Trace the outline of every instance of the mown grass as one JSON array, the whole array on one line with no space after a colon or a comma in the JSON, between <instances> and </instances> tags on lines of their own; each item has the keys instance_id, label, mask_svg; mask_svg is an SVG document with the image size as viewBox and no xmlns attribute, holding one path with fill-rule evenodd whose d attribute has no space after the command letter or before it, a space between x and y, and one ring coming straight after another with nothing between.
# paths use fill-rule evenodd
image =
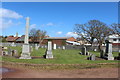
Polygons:
<instances>
[{"instance_id":1,"label":"mown grass","mask_svg":"<svg viewBox=\"0 0 120 80\"><path fill-rule=\"evenodd\" d=\"M118 61L104 60L98 60L94 61L88 60L87 59L88 56L80 55L79 53L81 52L78 50L64 50L58 49L56 50L52 50L54 58L52 59L46 59L42 58L36 59L38 58L34 59L20 59L12 57L4 56L2 58L3 61L10 62L15 62L24 63L39 64L89 64L104 63L118 63ZM41 48L37 50L33 49L33 52L31 52L31 56L35 56L42 57L45 53L46 49L45 48ZM9 48L18 50L19 55L20 55L22 48L20 47L11 47ZM96 55L97 56L99 56L99 52L90 51L90 53L92 53ZM115 56L117 53L114 53Z\"/></svg>"}]
</instances>

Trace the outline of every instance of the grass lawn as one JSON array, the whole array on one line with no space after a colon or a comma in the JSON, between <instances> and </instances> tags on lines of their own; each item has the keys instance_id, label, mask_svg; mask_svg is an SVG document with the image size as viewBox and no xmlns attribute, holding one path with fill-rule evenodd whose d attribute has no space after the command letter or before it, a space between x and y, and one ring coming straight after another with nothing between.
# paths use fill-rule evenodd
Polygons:
<instances>
[{"instance_id":1,"label":"grass lawn","mask_svg":"<svg viewBox=\"0 0 120 80\"><path fill-rule=\"evenodd\" d=\"M81 51L77 50L62 50L58 49L56 50L52 50L54 58L52 59L46 59L42 58L36 59L19 59L12 57L3 56L2 59L3 61L10 62L15 62L26 63L41 64L89 64L104 63L118 63L118 61L103 60L100 60L92 61L85 59L89 56L80 55L79 52ZM31 52L31 56L43 56L45 53L46 49L42 48L41 48L38 50L33 49L33 52ZM20 55L22 48L20 47L11 47L9 48L18 50L19 55ZM99 52L90 51L90 53L92 53L96 55L97 56L99 56ZM117 54L117 52L114 52L113 55L116 56Z\"/></svg>"}]
</instances>

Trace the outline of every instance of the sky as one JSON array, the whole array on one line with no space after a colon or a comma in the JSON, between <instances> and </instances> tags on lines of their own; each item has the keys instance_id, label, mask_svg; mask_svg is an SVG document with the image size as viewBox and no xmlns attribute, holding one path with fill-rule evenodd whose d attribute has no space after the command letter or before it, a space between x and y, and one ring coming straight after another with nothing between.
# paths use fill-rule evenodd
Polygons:
<instances>
[{"instance_id":1,"label":"sky","mask_svg":"<svg viewBox=\"0 0 120 80\"><path fill-rule=\"evenodd\" d=\"M0 17L2 17L2 21L0 18L0 24L3 24L1 25L0 26L0 30L2 30L2 35L4 36L15 35L17 31L19 35L20 36L25 34L25 19L26 17L30 17L30 29L34 28L47 31L47 35L48 35L51 37L70 37L72 36L77 37L77 35L73 33L73 30L75 26L75 24L82 24L86 23L90 20L96 19L94 20L99 20L109 25L113 23L117 23L118 21L118 3L116 2L2 2L2 6L0 9Z\"/></svg>"}]
</instances>

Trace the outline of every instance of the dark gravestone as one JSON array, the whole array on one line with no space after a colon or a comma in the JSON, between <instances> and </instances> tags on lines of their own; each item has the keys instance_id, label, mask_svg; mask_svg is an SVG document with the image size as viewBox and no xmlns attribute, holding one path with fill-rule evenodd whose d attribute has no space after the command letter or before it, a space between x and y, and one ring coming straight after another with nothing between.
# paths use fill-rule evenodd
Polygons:
<instances>
[{"instance_id":1,"label":"dark gravestone","mask_svg":"<svg viewBox=\"0 0 120 80\"><path fill-rule=\"evenodd\" d=\"M86 47L84 47L86 46L82 47L82 53L81 51L82 55L86 55Z\"/></svg>"},{"instance_id":2,"label":"dark gravestone","mask_svg":"<svg viewBox=\"0 0 120 80\"><path fill-rule=\"evenodd\" d=\"M103 58L104 57L104 53L103 49L100 53L100 58Z\"/></svg>"}]
</instances>

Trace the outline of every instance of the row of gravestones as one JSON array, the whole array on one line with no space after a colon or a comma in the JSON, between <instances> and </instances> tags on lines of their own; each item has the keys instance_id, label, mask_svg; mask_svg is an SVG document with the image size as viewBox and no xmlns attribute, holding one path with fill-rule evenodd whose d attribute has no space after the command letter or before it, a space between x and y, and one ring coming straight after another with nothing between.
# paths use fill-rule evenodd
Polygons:
<instances>
[{"instance_id":1,"label":"row of gravestones","mask_svg":"<svg viewBox=\"0 0 120 80\"><path fill-rule=\"evenodd\" d=\"M54 50L58 48L59 49L61 49L65 50L66 49L65 46L60 46L62 47L58 46L57 48L57 45L55 44L53 44L53 48L51 49L55 49ZM46 44L45 46L41 46L41 48L47 48Z\"/></svg>"},{"instance_id":2,"label":"row of gravestones","mask_svg":"<svg viewBox=\"0 0 120 80\"><path fill-rule=\"evenodd\" d=\"M2 50L2 56L9 56L18 57L19 55L17 50L15 50L8 48L8 51Z\"/></svg>"},{"instance_id":3,"label":"row of gravestones","mask_svg":"<svg viewBox=\"0 0 120 80\"><path fill-rule=\"evenodd\" d=\"M112 52L112 43L111 43L108 41L106 41L106 49L101 51L100 54L100 58L103 58L109 60L114 60L115 59L120 60L120 53L118 54L119 55L114 58ZM91 56L86 59L90 60L95 60L95 55L90 53L87 51L85 45L82 49L82 52L80 54L82 55L86 55Z\"/></svg>"},{"instance_id":4,"label":"row of gravestones","mask_svg":"<svg viewBox=\"0 0 120 80\"><path fill-rule=\"evenodd\" d=\"M93 60L94 61L96 56L93 54L87 51L86 47L84 46L83 45L82 51L79 53L82 55L89 56L91 56L86 59L90 60Z\"/></svg>"}]
</instances>

